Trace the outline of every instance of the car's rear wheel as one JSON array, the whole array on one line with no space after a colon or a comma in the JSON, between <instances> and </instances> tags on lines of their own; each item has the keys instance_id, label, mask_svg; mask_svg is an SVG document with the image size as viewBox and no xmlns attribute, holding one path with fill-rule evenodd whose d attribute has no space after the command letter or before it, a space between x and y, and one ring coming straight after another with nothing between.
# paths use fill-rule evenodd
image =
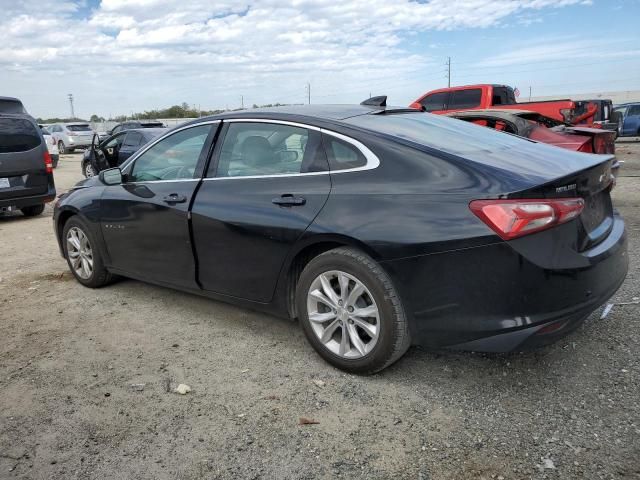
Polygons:
<instances>
[{"instance_id":1,"label":"car's rear wheel","mask_svg":"<svg viewBox=\"0 0 640 480\"><path fill-rule=\"evenodd\" d=\"M85 222L76 216L69 219L64 226L62 240L65 257L72 273L79 282L84 285L91 288L96 288L101 287L111 282L113 277L106 269L102 258L94 238Z\"/></svg>"},{"instance_id":2,"label":"car's rear wheel","mask_svg":"<svg viewBox=\"0 0 640 480\"><path fill-rule=\"evenodd\" d=\"M45 206L44 204L39 204L41 205L37 205L26 207L21 208L21 212L22 212L24 216L29 217L37 216L43 213Z\"/></svg>"},{"instance_id":3,"label":"car's rear wheel","mask_svg":"<svg viewBox=\"0 0 640 480\"><path fill-rule=\"evenodd\" d=\"M62 140L61 139L58 143L58 146L59 154L62 155L66 154L67 152L66 148Z\"/></svg>"},{"instance_id":4,"label":"car's rear wheel","mask_svg":"<svg viewBox=\"0 0 640 480\"><path fill-rule=\"evenodd\" d=\"M296 305L302 327L307 338L319 354L332 365L351 373L370 374L382 370L400 358L410 346L410 334L401 301L389 277L371 257L353 248L342 247L323 253L310 262L301 273L296 292Z\"/></svg>"},{"instance_id":5,"label":"car's rear wheel","mask_svg":"<svg viewBox=\"0 0 640 480\"><path fill-rule=\"evenodd\" d=\"M96 173L91 163L87 162L83 164L83 172L84 176L88 178L96 175Z\"/></svg>"}]
</instances>

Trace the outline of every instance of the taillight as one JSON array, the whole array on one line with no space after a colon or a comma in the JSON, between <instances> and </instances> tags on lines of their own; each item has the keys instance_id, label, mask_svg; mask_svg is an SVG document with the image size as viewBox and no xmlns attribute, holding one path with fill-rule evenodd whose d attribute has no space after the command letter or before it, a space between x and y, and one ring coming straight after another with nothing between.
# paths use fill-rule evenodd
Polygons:
<instances>
[{"instance_id":1,"label":"taillight","mask_svg":"<svg viewBox=\"0 0 640 480\"><path fill-rule=\"evenodd\" d=\"M593 152L601 154L611 154L615 153L615 143L613 139L613 134L598 134L593 137Z\"/></svg>"},{"instance_id":2,"label":"taillight","mask_svg":"<svg viewBox=\"0 0 640 480\"><path fill-rule=\"evenodd\" d=\"M44 151L44 161L46 173L53 173L53 165L51 157L48 151Z\"/></svg>"},{"instance_id":3,"label":"taillight","mask_svg":"<svg viewBox=\"0 0 640 480\"><path fill-rule=\"evenodd\" d=\"M580 214L585 206L582 198L562 198L560 199L541 199L503 200L496 199L472 201L469 206L473 213L477 216L504 240L509 240L546 229L567 222Z\"/></svg>"}]
</instances>

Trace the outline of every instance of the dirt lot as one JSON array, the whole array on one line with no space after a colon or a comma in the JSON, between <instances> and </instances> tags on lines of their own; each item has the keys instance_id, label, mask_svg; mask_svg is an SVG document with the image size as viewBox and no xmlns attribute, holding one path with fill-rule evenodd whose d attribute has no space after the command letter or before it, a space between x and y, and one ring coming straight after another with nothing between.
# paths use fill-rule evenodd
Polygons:
<instances>
[{"instance_id":1,"label":"dirt lot","mask_svg":"<svg viewBox=\"0 0 640 480\"><path fill-rule=\"evenodd\" d=\"M358 478L467 479L576 478L595 479L640 478L640 305L616 305L603 321L598 310L585 325L563 342L534 353L492 356L466 353L433 353L412 347L405 358L379 375L365 378L347 375L327 365L313 352L296 324L202 298L128 280L100 290L85 289L72 279L53 238L50 205L43 216L29 220L17 214L0 218L3 254L0 258L0 478L68 479L243 478ZM616 204L627 220L631 266L627 281L611 302L630 302L640 294L640 142L626 141L618 145L619 158L626 161L615 195ZM80 179L79 155L63 156L55 174L59 191L63 191ZM169 391L178 383L190 384L192 391L184 396ZM319 424L299 426L300 416L316 420Z\"/></svg>"}]
</instances>

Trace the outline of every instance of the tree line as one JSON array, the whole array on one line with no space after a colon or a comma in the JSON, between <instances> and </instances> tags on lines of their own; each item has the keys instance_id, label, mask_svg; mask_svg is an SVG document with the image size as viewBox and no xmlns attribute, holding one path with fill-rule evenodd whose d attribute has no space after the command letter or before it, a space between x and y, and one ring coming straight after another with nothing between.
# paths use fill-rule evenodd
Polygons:
<instances>
[{"instance_id":1,"label":"tree line","mask_svg":"<svg viewBox=\"0 0 640 480\"><path fill-rule=\"evenodd\" d=\"M38 123L49 123L86 122L88 121L96 123L110 121L121 122L134 119L149 120L163 118L192 118L213 115L229 111L237 111L241 108L227 110L223 109L205 110L201 110L191 107L185 102L180 105L176 105L163 109L156 109L135 113L129 116L125 115L120 115L107 119L98 115L94 114L88 120L80 118L37 118ZM252 108L274 107L289 105L285 104L276 103L261 105L253 104Z\"/></svg>"}]
</instances>

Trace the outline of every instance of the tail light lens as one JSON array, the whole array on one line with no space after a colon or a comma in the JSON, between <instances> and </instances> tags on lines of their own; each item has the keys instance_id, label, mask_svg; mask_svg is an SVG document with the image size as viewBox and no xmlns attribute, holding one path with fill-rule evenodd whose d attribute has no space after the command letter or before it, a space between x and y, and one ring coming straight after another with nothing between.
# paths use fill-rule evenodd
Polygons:
<instances>
[{"instance_id":1,"label":"tail light lens","mask_svg":"<svg viewBox=\"0 0 640 480\"><path fill-rule=\"evenodd\" d=\"M44 154L43 158L45 166L46 173L53 173L53 165L51 157L48 151L45 151Z\"/></svg>"},{"instance_id":2,"label":"tail light lens","mask_svg":"<svg viewBox=\"0 0 640 480\"><path fill-rule=\"evenodd\" d=\"M593 141L593 152L601 154L611 154L615 153L615 142L613 138L613 134L609 135L605 134L599 134L594 136Z\"/></svg>"},{"instance_id":3,"label":"tail light lens","mask_svg":"<svg viewBox=\"0 0 640 480\"><path fill-rule=\"evenodd\" d=\"M547 229L566 222L580 215L584 207L584 201L580 198L561 198L563 199L517 200L474 200L469 205L472 212L477 216L504 240L509 240Z\"/></svg>"}]
</instances>

